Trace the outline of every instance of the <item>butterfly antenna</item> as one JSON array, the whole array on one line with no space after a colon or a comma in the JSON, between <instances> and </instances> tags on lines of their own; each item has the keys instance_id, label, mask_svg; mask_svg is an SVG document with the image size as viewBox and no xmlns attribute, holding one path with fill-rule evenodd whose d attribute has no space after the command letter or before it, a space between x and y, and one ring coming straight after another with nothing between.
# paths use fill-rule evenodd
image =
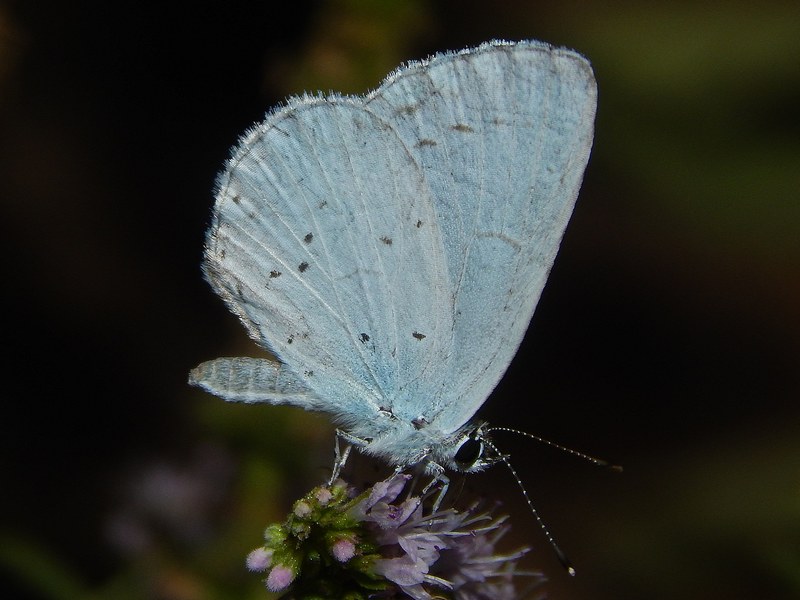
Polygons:
<instances>
[{"instance_id":1,"label":"butterfly antenna","mask_svg":"<svg viewBox=\"0 0 800 600\"><path fill-rule=\"evenodd\" d=\"M574 576L576 572L568 558L555 541L552 535L537 511L528 493L516 471L511 464L506 455L501 454L497 447L485 438L481 441L493 450L501 461L502 460L510 471L513 477L520 488L530 510L556 555L559 561L570 576Z\"/></svg>"},{"instance_id":2,"label":"butterfly antenna","mask_svg":"<svg viewBox=\"0 0 800 600\"><path fill-rule=\"evenodd\" d=\"M616 472L623 472L623 466L612 464L607 461L591 456L526 432L506 427L492 427L485 430L487 433L493 431L503 431L518 434L532 439L569 454L585 460L595 465L602 467L607 468Z\"/></svg>"}]
</instances>

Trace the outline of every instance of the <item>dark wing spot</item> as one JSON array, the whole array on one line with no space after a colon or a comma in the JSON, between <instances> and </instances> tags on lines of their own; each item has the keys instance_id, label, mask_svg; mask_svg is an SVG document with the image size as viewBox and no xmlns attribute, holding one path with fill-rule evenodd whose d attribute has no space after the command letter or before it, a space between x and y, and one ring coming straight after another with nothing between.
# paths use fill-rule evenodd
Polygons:
<instances>
[{"instance_id":1,"label":"dark wing spot","mask_svg":"<svg viewBox=\"0 0 800 600\"><path fill-rule=\"evenodd\" d=\"M314 371L312 370L307 370L303 372L306 377L311 377L314 375Z\"/></svg>"},{"instance_id":2,"label":"dark wing spot","mask_svg":"<svg viewBox=\"0 0 800 600\"><path fill-rule=\"evenodd\" d=\"M327 205L327 201L325 200L324 200L319 203L318 208L323 208Z\"/></svg>"},{"instance_id":3,"label":"dark wing spot","mask_svg":"<svg viewBox=\"0 0 800 600\"><path fill-rule=\"evenodd\" d=\"M303 238L305 243L307 244L311 242L313 238L313 233L308 233Z\"/></svg>"},{"instance_id":4,"label":"dark wing spot","mask_svg":"<svg viewBox=\"0 0 800 600\"><path fill-rule=\"evenodd\" d=\"M232 201L236 204L239 205L241 202L240 196L236 195L232 197Z\"/></svg>"},{"instance_id":5,"label":"dark wing spot","mask_svg":"<svg viewBox=\"0 0 800 600\"><path fill-rule=\"evenodd\" d=\"M392 239L386 236L382 236L380 239L384 244L388 245L392 245Z\"/></svg>"},{"instance_id":6,"label":"dark wing spot","mask_svg":"<svg viewBox=\"0 0 800 600\"><path fill-rule=\"evenodd\" d=\"M279 277L282 273L279 271L275 270L271 270L269 276L271 278L275 278Z\"/></svg>"},{"instance_id":7,"label":"dark wing spot","mask_svg":"<svg viewBox=\"0 0 800 600\"><path fill-rule=\"evenodd\" d=\"M415 330L412 334L412 335L415 339L420 340L424 339L426 336L423 334L416 331Z\"/></svg>"},{"instance_id":8,"label":"dark wing spot","mask_svg":"<svg viewBox=\"0 0 800 600\"><path fill-rule=\"evenodd\" d=\"M391 408L382 406L378 408L378 413L384 417L388 418L394 421L397 421L397 416L392 412Z\"/></svg>"},{"instance_id":9,"label":"dark wing spot","mask_svg":"<svg viewBox=\"0 0 800 600\"><path fill-rule=\"evenodd\" d=\"M287 344L292 344L293 342L294 336L292 333L287 339Z\"/></svg>"},{"instance_id":10,"label":"dark wing spot","mask_svg":"<svg viewBox=\"0 0 800 600\"><path fill-rule=\"evenodd\" d=\"M432 147L437 145L437 142L431 139L425 138L419 140L416 145L418 147Z\"/></svg>"},{"instance_id":11,"label":"dark wing spot","mask_svg":"<svg viewBox=\"0 0 800 600\"><path fill-rule=\"evenodd\" d=\"M423 222L420 220L419 219L416 223L416 227L419 228L422 226Z\"/></svg>"},{"instance_id":12,"label":"dark wing spot","mask_svg":"<svg viewBox=\"0 0 800 600\"><path fill-rule=\"evenodd\" d=\"M361 333L359 336L360 341L363 343L365 343L369 341L370 340L370 336L369 335L365 333Z\"/></svg>"},{"instance_id":13,"label":"dark wing spot","mask_svg":"<svg viewBox=\"0 0 800 600\"><path fill-rule=\"evenodd\" d=\"M298 267L298 268L301 273L304 272L308 269L309 265L307 262L303 261L303 263L302 261Z\"/></svg>"},{"instance_id":14,"label":"dark wing spot","mask_svg":"<svg viewBox=\"0 0 800 600\"><path fill-rule=\"evenodd\" d=\"M421 416L412 420L411 422L415 429L419 430L429 424L425 418L426 417Z\"/></svg>"},{"instance_id":15,"label":"dark wing spot","mask_svg":"<svg viewBox=\"0 0 800 600\"><path fill-rule=\"evenodd\" d=\"M468 125L459 123L450 127L452 129L459 132L466 133L473 133L474 129Z\"/></svg>"}]
</instances>

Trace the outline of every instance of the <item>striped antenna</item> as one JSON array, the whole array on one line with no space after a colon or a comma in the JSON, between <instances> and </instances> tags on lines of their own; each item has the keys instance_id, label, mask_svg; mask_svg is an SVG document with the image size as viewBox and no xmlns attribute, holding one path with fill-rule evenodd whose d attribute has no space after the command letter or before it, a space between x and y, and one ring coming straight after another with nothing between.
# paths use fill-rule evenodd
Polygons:
<instances>
[{"instance_id":1,"label":"striped antenna","mask_svg":"<svg viewBox=\"0 0 800 600\"><path fill-rule=\"evenodd\" d=\"M520 488L525 499L531 511L560 562L570 576L574 576L576 572L570 561L557 544L549 530L541 518L520 478L508 459L508 456L501 453L496 446L484 437L480 440L494 451L499 459L505 463ZM616 472L622 472L622 467L569 448L523 431L505 427L492 427L484 430L487 434L493 431L503 431L518 434L535 440L587 461L597 466L608 468Z\"/></svg>"},{"instance_id":2,"label":"striped antenna","mask_svg":"<svg viewBox=\"0 0 800 600\"><path fill-rule=\"evenodd\" d=\"M500 453L497 447L484 437L481 441L494 451L497 455L498 459L503 461L510 471L516 482L520 488L525 499L531 511L560 562L570 576L574 576L576 572L568 558L555 541L552 535L537 511L528 493L516 471L509 461L507 456Z\"/></svg>"},{"instance_id":3,"label":"striped antenna","mask_svg":"<svg viewBox=\"0 0 800 600\"><path fill-rule=\"evenodd\" d=\"M612 464L607 461L591 456L526 432L506 427L492 427L485 430L486 434L493 431L501 431L513 433L532 439L587 461L598 466L611 469L616 472L623 472L623 466Z\"/></svg>"}]
</instances>

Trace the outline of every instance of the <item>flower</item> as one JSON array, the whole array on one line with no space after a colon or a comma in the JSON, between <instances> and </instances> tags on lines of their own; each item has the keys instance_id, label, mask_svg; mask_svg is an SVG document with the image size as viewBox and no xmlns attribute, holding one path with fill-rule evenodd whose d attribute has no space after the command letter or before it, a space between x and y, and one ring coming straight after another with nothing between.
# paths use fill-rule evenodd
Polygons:
<instances>
[{"instance_id":1,"label":"flower","mask_svg":"<svg viewBox=\"0 0 800 600\"><path fill-rule=\"evenodd\" d=\"M270 572L266 580L266 587L273 592L277 592L285 590L292 582L295 578L296 574L292 568L284 565L276 565Z\"/></svg>"},{"instance_id":2,"label":"flower","mask_svg":"<svg viewBox=\"0 0 800 600\"><path fill-rule=\"evenodd\" d=\"M332 554L338 561L343 563L349 561L355 554L356 548L354 543L350 539L343 538L334 543L331 549Z\"/></svg>"},{"instance_id":3,"label":"flower","mask_svg":"<svg viewBox=\"0 0 800 600\"><path fill-rule=\"evenodd\" d=\"M496 553L497 544L509 529L506 517L494 517L474 504L462 512L451 508L431 512L425 498L414 496L400 499L410 475L396 474L358 494L342 480L316 488L296 502L285 523L269 525L264 533L265 545L248 554L247 565L251 571L269 571L265 583L269 591L286 591L291 598L340 598L355 599L408 597L418 600L449 598L460 600L505 600L519 597L513 581L524 573L517 570L517 562L528 550L522 549L506 554ZM543 580L542 574L526 572L535 577L535 585Z\"/></svg>"},{"instance_id":4,"label":"flower","mask_svg":"<svg viewBox=\"0 0 800 600\"><path fill-rule=\"evenodd\" d=\"M247 569L254 572L263 572L271 565L272 559L272 551L263 548L258 548L249 553L246 560Z\"/></svg>"}]
</instances>

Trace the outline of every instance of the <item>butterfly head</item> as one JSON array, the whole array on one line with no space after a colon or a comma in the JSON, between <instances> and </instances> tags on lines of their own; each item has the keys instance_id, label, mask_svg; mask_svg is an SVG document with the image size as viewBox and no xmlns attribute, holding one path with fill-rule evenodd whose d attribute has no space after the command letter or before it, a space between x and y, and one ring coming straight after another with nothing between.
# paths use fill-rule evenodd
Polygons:
<instances>
[{"instance_id":1,"label":"butterfly head","mask_svg":"<svg viewBox=\"0 0 800 600\"><path fill-rule=\"evenodd\" d=\"M452 444L447 445L447 455L440 458L445 466L455 471L467 473L480 471L500 460L501 456L497 452L494 445L487 439L486 422L469 423L459 430L452 438Z\"/></svg>"}]
</instances>

